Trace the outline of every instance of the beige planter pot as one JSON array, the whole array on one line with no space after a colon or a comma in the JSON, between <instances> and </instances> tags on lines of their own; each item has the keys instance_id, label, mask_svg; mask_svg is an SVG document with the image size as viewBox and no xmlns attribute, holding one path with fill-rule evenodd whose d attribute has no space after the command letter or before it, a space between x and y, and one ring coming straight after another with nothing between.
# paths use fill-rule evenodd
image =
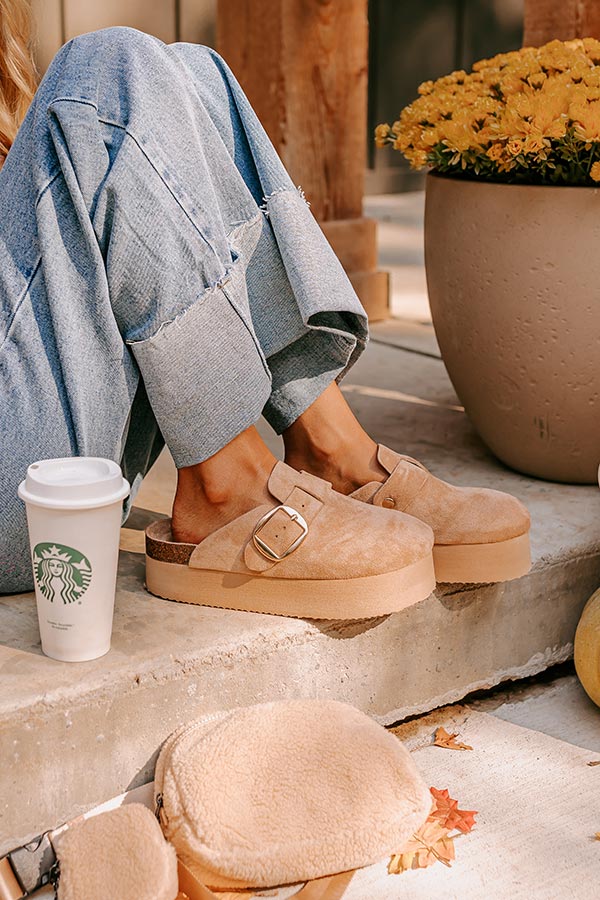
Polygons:
<instances>
[{"instance_id":1,"label":"beige planter pot","mask_svg":"<svg viewBox=\"0 0 600 900\"><path fill-rule=\"evenodd\" d=\"M595 483L600 459L600 189L490 184L429 175L427 181L425 243L428 288L435 330L447 370L466 411L483 440L502 461L519 471L546 479L576 483Z\"/></svg>"}]
</instances>

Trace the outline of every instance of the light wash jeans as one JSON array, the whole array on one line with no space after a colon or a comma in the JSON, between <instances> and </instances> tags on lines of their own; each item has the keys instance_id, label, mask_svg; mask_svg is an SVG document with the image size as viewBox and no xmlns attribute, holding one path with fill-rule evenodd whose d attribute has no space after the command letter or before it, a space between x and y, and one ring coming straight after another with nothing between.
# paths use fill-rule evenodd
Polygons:
<instances>
[{"instance_id":1,"label":"light wash jeans","mask_svg":"<svg viewBox=\"0 0 600 900\"><path fill-rule=\"evenodd\" d=\"M279 433L289 426L334 379L339 379L363 350L367 337L366 317L354 290L299 191L295 188L248 101L225 62L210 48L185 44L168 45L132 29L114 28L78 37L61 49L43 80L0 175L0 593L31 589L32 582L24 508L15 491L29 464L38 459L75 455L104 456L120 462L135 491L165 441L179 468L207 459L263 415Z\"/></svg>"}]
</instances>

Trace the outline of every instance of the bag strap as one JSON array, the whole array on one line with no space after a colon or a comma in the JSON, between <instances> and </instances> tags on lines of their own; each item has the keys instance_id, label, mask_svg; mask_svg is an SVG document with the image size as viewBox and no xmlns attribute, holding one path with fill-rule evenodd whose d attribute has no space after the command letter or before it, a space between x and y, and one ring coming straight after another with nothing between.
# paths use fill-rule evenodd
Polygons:
<instances>
[{"instance_id":1,"label":"bag strap","mask_svg":"<svg viewBox=\"0 0 600 900\"><path fill-rule=\"evenodd\" d=\"M243 898L247 900L254 900L259 896L248 890L240 891L221 891L214 893L198 880L188 867L178 858L178 870L180 891L187 896L188 900L239 900ZM355 869L344 872L311 880L291 899L294 900L337 900L342 897L356 870Z\"/></svg>"},{"instance_id":2,"label":"bag strap","mask_svg":"<svg viewBox=\"0 0 600 900\"><path fill-rule=\"evenodd\" d=\"M305 900L338 900L342 898L356 870L348 870L348 871L329 876L325 876L317 879L313 879L306 883L296 897Z\"/></svg>"},{"instance_id":3,"label":"bag strap","mask_svg":"<svg viewBox=\"0 0 600 900\"><path fill-rule=\"evenodd\" d=\"M0 859L0 900L20 900L29 896L40 888L47 885L56 885L57 877L57 870L56 857L51 840L50 833L46 832L27 844L10 852L4 857Z\"/></svg>"},{"instance_id":4,"label":"bag strap","mask_svg":"<svg viewBox=\"0 0 600 900\"><path fill-rule=\"evenodd\" d=\"M186 895L189 900L238 900L243 897L247 900L252 900L258 895L247 890L241 891L229 891L214 893L197 879L191 871L182 861L178 859L178 870L180 893ZM350 870L346 872L311 880L294 896L300 900L338 900L342 897L356 870ZM24 892L18 881L9 859L7 856L0 860L0 900L18 900L29 895L28 891Z\"/></svg>"},{"instance_id":5,"label":"bag strap","mask_svg":"<svg viewBox=\"0 0 600 900\"><path fill-rule=\"evenodd\" d=\"M17 880L9 859L6 857L0 860L0 900L19 900L24 896L23 891Z\"/></svg>"}]
</instances>

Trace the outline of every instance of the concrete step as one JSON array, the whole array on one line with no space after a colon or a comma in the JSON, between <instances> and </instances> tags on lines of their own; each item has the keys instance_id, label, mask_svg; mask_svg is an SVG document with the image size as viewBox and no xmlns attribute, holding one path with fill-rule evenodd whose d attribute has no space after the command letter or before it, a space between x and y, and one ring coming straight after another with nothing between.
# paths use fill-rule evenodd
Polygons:
<instances>
[{"instance_id":1,"label":"concrete step","mask_svg":"<svg viewBox=\"0 0 600 900\"><path fill-rule=\"evenodd\" d=\"M390 346L416 353L423 356L430 356L441 359L441 354L433 326L430 322L420 322L407 319L391 318L383 322L375 323L370 326L370 339L372 343Z\"/></svg>"},{"instance_id":2,"label":"concrete step","mask_svg":"<svg viewBox=\"0 0 600 900\"><path fill-rule=\"evenodd\" d=\"M112 651L99 661L64 665L41 655L33 596L0 597L0 852L103 801L151 779L156 753L162 741L178 724L208 711L283 697L320 696L347 700L387 724L461 699L472 691L535 673L570 657L577 619L586 600L600 582L600 492L595 488L548 484L507 471L490 456L473 431L452 390L440 359L379 344L371 346L345 382L346 396L373 437L423 460L435 473L457 483L485 485L513 492L528 504L533 518L534 569L525 579L500 585L439 587L427 600L398 614L373 620L322 622L271 617L176 604L150 597L143 589L143 557L122 552ZM156 509L168 506L170 467L164 458L160 485L149 485L141 500L154 497Z\"/></svg>"},{"instance_id":3,"label":"concrete step","mask_svg":"<svg viewBox=\"0 0 600 900\"><path fill-rule=\"evenodd\" d=\"M476 823L472 833L455 838L456 858L450 869L436 862L431 868L394 875L387 873L387 861L356 871L346 884L343 900L429 900L437 896L453 900L555 900L571 895L576 900L596 900L598 892L597 807L597 769L589 765L600 761L600 710L590 702L573 675L494 692L491 697L463 706L450 706L392 729L409 750L427 783L450 792L462 808L477 809ZM440 724L473 747L469 752L457 752L432 746L433 735ZM301 885L263 893L279 900L295 897ZM151 793L142 789L127 799L151 804ZM52 897L50 890L38 896Z\"/></svg>"},{"instance_id":4,"label":"concrete step","mask_svg":"<svg viewBox=\"0 0 600 900\"><path fill-rule=\"evenodd\" d=\"M474 831L455 840L456 858L450 869L439 863L428 868L389 876L385 863L357 871L343 900L431 900L436 897L454 900L557 900L571 896L575 900L597 900L600 868L597 839L597 768L587 765L600 760L600 754L473 709L447 709L418 721L420 742L400 727L399 736L413 743L413 758L428 784L449 791L451 797L458 799L460 808L478 810ZM461 740L473 747L472 751L458 752L431 746L432 733L441 723L450 732L459 731ZM596 709L596 727L600 719Z\"/></svg>"},{"instance_id":5,"label":"concrete step","mask_svg":"<svg viewBox=\"0 0 600 900\"><path fill-rule=\"evenodd\" d=\"M378 241L378 265L390 272L390 309L392 315L417 322L431 322L425 274L423 233L425 197L424 191L413 191L399 195L378 195L364 198L363 211L365 216L375 218L378 223L377 237Z\"/></svg>"}]
</instances>

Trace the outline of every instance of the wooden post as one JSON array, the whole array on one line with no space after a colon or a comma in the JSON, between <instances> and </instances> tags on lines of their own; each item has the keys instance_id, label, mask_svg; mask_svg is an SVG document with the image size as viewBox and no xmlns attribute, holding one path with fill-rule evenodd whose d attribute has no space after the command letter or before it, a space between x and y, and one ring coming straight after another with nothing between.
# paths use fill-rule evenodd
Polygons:
<instances>
[{"instance_id":1,"label":"wooden post","mask_svg":"<svg viewBox=\"0 0 600 900\"><path fill-rule=\"evenodd\" d=\"M586 37L600 38L600 2L596 0L525 0L524 31L524 46L539 46L553 39L567 40L575 38Z\"/></svg>"},{"instance_id":2,"label":"wooden post","mask_svg":"<svg viewBox=\"0 0 600 900\"><path fill-rule=\"evenodd\" d=\"M368 28L366 0L219 0L217 19L217 46L237 76L295 183L302 186L314 214L341 261L371 320L386 318L389 310L389 273L377 270L376 221L362 217L366 152Z\"/></svg>"}]
</instances>

